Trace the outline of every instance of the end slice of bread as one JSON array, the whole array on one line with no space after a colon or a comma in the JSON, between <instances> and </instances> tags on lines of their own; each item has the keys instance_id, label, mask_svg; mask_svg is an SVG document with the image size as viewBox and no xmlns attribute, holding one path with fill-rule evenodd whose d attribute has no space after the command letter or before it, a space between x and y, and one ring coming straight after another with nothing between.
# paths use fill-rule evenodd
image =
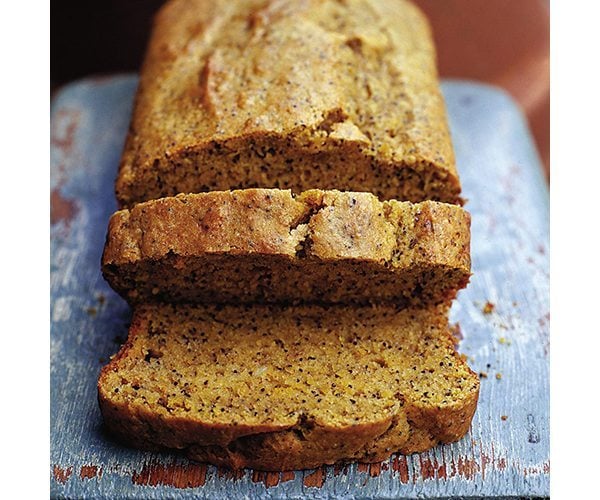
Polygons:
<instances>
[{"instance_id":1,"label":"end slice of bread","mask_svg":"<svg viewBox=\"0 0 600 500\"><path fill-rule=\"evenodd\" d=\"M268 189L248 189L184 195L146 202L114 214L111 219L103 259L103 273L110 285L132 304L150 301L220 303L346 303L392 302L398 306L417 306L450 302L470 278L470 215L459 206L430 201L414 204L409 202L381 201L369 193L311 190L295 196L288 190Z\"/></svg>"},{"instance_id":2,"label":"end slice of bread","mask_svg":"<svg viewBox=\"0 0 600 500\"><path fill-rule=\"evenodd\" d=\"M347 461L381 461L396 451L407 454L425 450L439 443L459 440L468 430L478 400L479 380L455 350L443 307L397 310L391 307L292 306L258 305L244 307L157 304L140 306L136 309L126 345L101 372L98 384L100 406L108 429L124 442L145 449L178 449L194 459L235 468L249 467L260 470L294 470Z\"/></svg>"}]
</instances>

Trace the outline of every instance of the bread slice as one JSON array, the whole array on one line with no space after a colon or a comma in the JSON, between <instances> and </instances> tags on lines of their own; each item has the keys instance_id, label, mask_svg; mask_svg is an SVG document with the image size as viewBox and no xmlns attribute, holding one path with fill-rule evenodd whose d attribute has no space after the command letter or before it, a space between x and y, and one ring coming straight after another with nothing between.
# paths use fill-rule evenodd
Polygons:
<instances>
[{"instance_id":1,"label":"bread slice","mask_svg":"<svg viewBox=\"0 0 600 500\"><path fill-rule=\"evenodd\" d=\"M446 112L437 79L435 50L428 22L418 9L406 0L323 0L170 0L157 15L142 71L131 124L115 189L122 208L138 202L184 193L257 187L291 188L295 193L314 188L372 192L382 199L419 201L430 199L453 203L460 202L460 185L447 124Z\"/></svg>"},{"instance_id":2,"label":"bread slice","mask_svg":"<svg viewBox=\"0 0 600 500\"><path fill-rule=\"evenodd\" d=\"M439 443L459 440L468 430L478 399L479 380L455 350L443 307L398 311L391 307L251 306L206 306L156 304L137 307L126 344L101 373L98 384L100 406L107 428L126 444L146 449L179 449L193 459L236 468L248 467L263 470L293 470L346 461L380 461L397 451L407 454L425 450Z\"/></svg>"},{"instance_id":3,"label":"bread slice","mask_svg":"<svg viewBox=\"0 0 600 500\"><path fill-rule=\"evenodd\" d=\"M467 284L470 274L470 217L461 207L429 201L416 204L393 201L381 202L368 193L311 190L295 197L288 191L272 189L250 189L230 192L214 192L173 197L142 203L129 210L119 211L111 218L103 260L103 272L110 285L132 303L154 301L236 303L275 302L363 303L392 301L398 306L435 304L449 301Z\"/></svg>"}]
</instances>

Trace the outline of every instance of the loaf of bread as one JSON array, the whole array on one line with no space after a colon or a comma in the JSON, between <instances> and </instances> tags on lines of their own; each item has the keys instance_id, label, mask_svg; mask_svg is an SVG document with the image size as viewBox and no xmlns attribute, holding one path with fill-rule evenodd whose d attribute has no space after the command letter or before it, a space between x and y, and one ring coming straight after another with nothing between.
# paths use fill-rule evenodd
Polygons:
<instances>
[{"instance_id":1,"label":"loaf of bread","mask_svg":"<svg viewBox=\"0 0 600 500\"><path fill-rule=\"evenodd\" d=\"M470 217L460 206L429 201L418 203L391 201L381 202L370 193L310 190L294 197L289 190L267 189L249 189L185 195L146 202L116 213L111 218L103 260L103 273L110 285L131 303L155 301L217 303L297 302L346 303L392 302L397 306L419 306L449 302L468 282L470 275Z\"/></svg>"},{"instance_id":2,"label":"loaf of bread","mask_svg":"<svg viewBox=\"0 0 600 500\"><path fill-rule=\"evenodd\" d=\"M179 449L192 459L227 467L277 471L302 469L349 461L378 462L397 452L408 454L460 439L467 432L478 402L479 380L456 351L447 320L450 302L470 278L470 215L461 208L460 186L436 72L434 47L426 19L409 1L401 0L169 0L157 16L141 74L132 120L116 182L116 196L122 209L111 217L102 263L104 278L135 308L127 342L100 374L97 393L106 428L124 443L149 450Z\"/></svg>"},{"instance_id":3,"label":"loaf of bread","mask_svg":"<svg viewBox=\"0 0 600 500\"><path fill-rule=\"evenodd\" d=\"M455 351L443 307L399 311L391 307L291 306L260 305L241 307L230 306L166 305L141 305L135 312L128 339L122 349L102 371L98 384L100 405L107 428L125 443L146 449L178 449L194 459L235 468L249 467L261 470L292 470L348 461L381 461L396 451L407 454L425 450L440 442L456 441L467 432L478 400L479 380Z\"/></svg>"},{"instance_id":4,"label":"loaf of bread","mask_svg":"<svg viewBox=\"0 0 600 500\"><path fill-rule=\"evenodd\" d=\"M426 18L406 0L170 0L157 15L141 75L133 116L116 186L117 197L123 208L138 202L184 193L259 187L289 188L296 192L314 188L372 192L381 199L396 199L416 202L428 199L452 203L460 202L460 189L443 100L438 86L434 46Z\"/></svg>"}]
</instances>

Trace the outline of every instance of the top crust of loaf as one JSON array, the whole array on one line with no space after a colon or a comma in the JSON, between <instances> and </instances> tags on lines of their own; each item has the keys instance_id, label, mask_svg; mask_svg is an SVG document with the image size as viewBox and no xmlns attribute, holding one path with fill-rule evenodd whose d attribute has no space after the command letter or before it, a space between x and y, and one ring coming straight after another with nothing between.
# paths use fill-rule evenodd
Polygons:
<instances>
[{"instance_id":1,"label":"top crust of loaf","mask_svg":"<svg viewBox=\"0 0 600 500\"><path fill-rule=\"evenodd\" d=\"M180 193L255 187L280 187L301 191L312 188L369 191L384 199L459 201L460 186L437 78L435 52L428 23L415 6L403 0L381 2L373 0L249 0L171 0L158 13L141 75L131 127L122 159L116 190L121 206Z\"/></svg>"},{"instance_id":2,"label":"top crust of loaf","mask_svg":"<svg viewBox=\"0 0 600 500\"><path fill-rule=\"evenodd\" d=\"M371 193L310 190L295 196L291 191L274 189L248 189L183 195L144 202L128 210L119 210L111 217L103 259L103 265L134 263L143 259L160 259L170 253L182 256L229 253L233 255L256 254L277 254L295 258L310 244L310 257L321 260L357 259L383 263L395 259L405 264L437 262L470 270L469 242L470 214L456 205L427 201L415 204L393 200L381 202ZM398 247L404 252L399 255L394 254Z\"/></svg>"}]
</instances>

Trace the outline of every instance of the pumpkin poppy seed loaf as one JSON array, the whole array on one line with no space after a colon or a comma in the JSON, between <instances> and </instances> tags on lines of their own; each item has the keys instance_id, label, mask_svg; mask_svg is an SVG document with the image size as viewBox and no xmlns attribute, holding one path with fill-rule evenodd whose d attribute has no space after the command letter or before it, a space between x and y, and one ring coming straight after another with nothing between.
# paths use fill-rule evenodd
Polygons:
<instances>
[{"instance_id":1,"label":"pumpkin poppy seed loaf","mask_svg":"<svg viewBox=\"0 0 600 500\"><path fill-rule=\"evenodd\" d=\"M398 306L418 306L448 302L467 284L470 276L469 230L470 220L468 213L459 206L429 201L417 203L391 201L381 202L370 193L310 190L294 197L289 190L265 189L231 191L184 195L141 203L130 210L119 211L111 218L103 260L103 272L110 285L131 303L154 301L218 303L348 303L393 302Z\"/></svg>"},{"instance_id":2,"label":"pumpkin poppy seed loaf","mask_svg":"<svg viewBox=\"0 0 600 500\"><path fill-rule=\"evenodd\" d=\"M157 15L142 71L132 120L116 185L117 198L123 208L138 202L184 193L259 187L291 188L295 193L314 188L372 192L380 198L419 201L429 199L453 203L460 202L460 186L448 129L445 109L437 79L435 51L428 23L419 10L405 0L270 0L170 0Z\"/></svg>"},{"instance_id":3,"label":"pumpkin poppy seed loaf","mask_svg":"<svg viewBox=\"0 0 600 500\"><path fill-rule=\"evenodd\" d=\"M147 449L180 449L193 459L236 468L250 467L261 470L286 470L310 468L345 461L380 461L397 451L407 454L426 450L440 442L458 441L468 430L478 400L479 380L455 350L448 328L445 307L399 311L391 307L290 306L260 305L242 307L228 306L154 304L136 308L127 342L101 373L98 384L100 405L107 428L127 444Z\"/></svg>"}]
</instances>

